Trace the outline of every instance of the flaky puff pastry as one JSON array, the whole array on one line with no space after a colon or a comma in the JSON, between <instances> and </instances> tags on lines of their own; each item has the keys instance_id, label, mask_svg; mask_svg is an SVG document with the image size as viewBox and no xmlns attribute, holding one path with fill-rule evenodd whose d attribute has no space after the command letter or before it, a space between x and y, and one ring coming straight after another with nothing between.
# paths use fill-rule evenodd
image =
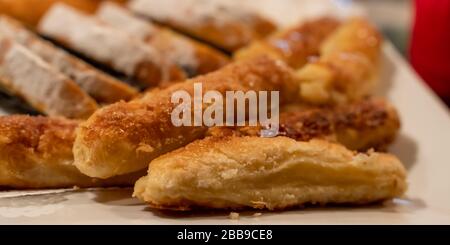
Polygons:
<instances>
[{"instance_id":1,"label":"flaky puff pastry","mask_svg":"<svg viewBox=\"0 0 450 245\"><path fill-rule=\"evenodd\" d=\"M350 150L365 151L370 149L385 150L390 143L395 139L400 127L400 120L396 109L383 99L374 98L349 104L334 107L320 108L302 108L296 105L290 106L289 110L281 113L279 121L279 131L278 136L285 136L300 141L308 141L312 139L321 139L341 144ZM245 126L243 127L214 127L209 129L207 135L216 137L233 136L260 136L263 127L259 126Z\"/></svg>"},{"instance_id":2,"label":"flaky puff pastry","mask_svg":"<svg viewBox=\"0 0 450 245\"><path fill-rule=\"evenodd\" d=\"M299 142L285 137L270 138L250 137L212 138L197 141L185 147L160 157L151 162L147 176L140 179L135 186L134 196L148 203L152 207L160 209L189 210L195 208L220 209L239 209L246 208L278 210L309 204L365 204L401 196L407 188L405 170L400 161L393 155L370 152L366 154L352 152L341 146L322 141Z\"/></svg>"},{"instance_id":3,"label":"flaky puff pastry","mask_svg":"<svg viewBox=\"0 0 450 245\"><path fill-rule=\"evenodd\" d=\"M192 127L175 127L171 120L171 114L177 105L171 102L172 94L177 91L185 91L194 97L194 83L202 83L203 94L214 89L224 96L227 91L280 91L280 104L296 101L298 94L298 88L293 80L293 71L282 62L263 56L254 59L233 63L215 72L176 84L164 89L154 91L147 93L143 97L127 103L121 102L105 107L99 110L85 122L80 125L74 146L75 165L85 174L92 177L105 178L137 171L147 168L149 162L158 156L176 149L204 136L207 130L206 126ZM208 108L204 104L203 109Z\"/></svg>"},{"instance_id":4,"label":"flaky puff pastry","mask_svg":"<svg viewBox=\"0 0 450 245\"><path fill-rule=\"evenodd\" d=\"M273 34L265 39L253 41L250 45L239 50L234 54L234 58L238 60L251 58L263 54L271 55L271 56L282 60L292 67L298 69L305 65L310 57L319 55L319 52L321 45L324 41L339 25L339 21L332 18L324 17L302 23L301 23L291 28Z\"/></svg>"},{"instance_id":5,"label":"flaky puff pastry","mask_svg":"<svg viewBox=\"0 0 450 245\"><path fill-rule=\"evenodd\" d=\"M0 188L27 189L50 188L61 188L77 186L82 187L130 186L143 174L137 173L105 180L100 180L88 177L79 172L73 163L73 158L72 149L75 136L75 130L78 125L78 121L69 120L61 118L35 117L26 116L2 116L0 119Z\"/></svg>"},{"instance_id":6,"label":"flaky puff pastry","mask_svg":"<svg viewBox=\"0 0 450 245\"><path fill-rule=\"evenodd\" d=\"M382 37L378 30L366 20L362 18L353 18L343 24L332 34L327 39L321 47L320 56L319 60L313 61L308 64L297 72L297 78L300 84L300 93L301 97L304 101L316 104L338 103L357 100L363 97L371 94L375 86L375 80L379 57L381 52Z\"/></svg>"}]
</instances>

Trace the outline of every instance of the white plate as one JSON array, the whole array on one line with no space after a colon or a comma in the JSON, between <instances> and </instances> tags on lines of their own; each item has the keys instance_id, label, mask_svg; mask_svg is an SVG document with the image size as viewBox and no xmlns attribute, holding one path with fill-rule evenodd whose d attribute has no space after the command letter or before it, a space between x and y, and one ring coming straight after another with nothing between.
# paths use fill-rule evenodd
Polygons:
<instances>
[{"instance_id":1,"label":"white plate","mask_svg":"<svg viewBox=\"0 0 450 245\"><path fill-rule=\"evenodd\" d=\"M228 220L228 213L187 213L183 215L151 211L137 200L130 198L131 190L117 189L82 191L61 190L57 191L7 192L0 193L0 224L7 224L450 224L450 116L447 109L422 81L421 81L390 43L386 43L383 50L384 59L380 80L380 94L385 95L399 110L403 124L401 133L390 151L401 159L408 170L409 189L405 198L378 205L365 207L352 207L313 208L273 213L264 213L260 216L254 216L252 212L242 213L239 220ZM305 16L299 9L298 14L291 10L297 8L300 1L285 0L286 5L281 5L279 0L277 5L271 0L258 1L258 7L267 14L279 19L279 23L288 24ZM311 5L302 9L307 12L313 9L319 13L318 8ZM327 5L327 11L335 7Z\"/></svg>"}]
</instances>

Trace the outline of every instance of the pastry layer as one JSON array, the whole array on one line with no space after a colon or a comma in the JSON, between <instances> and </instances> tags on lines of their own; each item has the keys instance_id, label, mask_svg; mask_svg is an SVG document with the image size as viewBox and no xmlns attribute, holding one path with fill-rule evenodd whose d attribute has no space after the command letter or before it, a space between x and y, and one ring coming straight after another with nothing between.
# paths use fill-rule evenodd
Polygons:
<instances>
[{"instance_id":1,"label":"pastry layer","mask_svg":"<svg viewBox=\"0 0 450 245\"><path fill-rule=\"evenodd\" d=\"M195 208L222 209L241 209L245 208L278 210L310 204L365 204L401 196L407 188L405 169L399 160L393 155L370 152L366 154L349 151L345 147L322 141L299 142L285 137L268 138L254 137L234 137L216 138L212 137L193 142L185 147L162 156L152 161L147 176L142 178L136 183L134 195L157 209L189 210Z\"/></svg>"}]
</instances>

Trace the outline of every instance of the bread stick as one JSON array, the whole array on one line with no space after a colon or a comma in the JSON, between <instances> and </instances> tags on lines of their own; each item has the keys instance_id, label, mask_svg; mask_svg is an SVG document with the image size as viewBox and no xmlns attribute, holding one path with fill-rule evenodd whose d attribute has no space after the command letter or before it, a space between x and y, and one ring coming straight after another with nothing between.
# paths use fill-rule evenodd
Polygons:
<instances>
[{"instance_id":1,"label":"bread stick","mask_svg":"<svg viewBox=\"0 0 450 245\"><path fill-rule=\"evenodd\" d=\"M140 170L146 168L151 160L165 153L178 148L204 136L207 130L206 126L192 127L175 127L171 120L171 114L176 105L171 102L171 96L176 91L183 90L193 95L194 83L201 83L204 92L214 90L223 94L227 91L280 91L281 104L296 100L298 93L297 87L293 80L292 70L282 62L262 56L258 58L231 64L215 72L189 80L185 82L173 85L165 89L150 92L142 98L127 103L123 102L102 108L85 122L81 124L74 146L75 164L82 172L91 177L106 178Z\"/></svg>"},{"instance_id":2,"label":"bread stick","mask_svg":"<svg viewBox=\"0 0 450 245\"><path fill-rule=\"evenodd\" d=\"M382 38L377 29L366 20L361 18L355 18L349 20L337 29L324 43L321 48L320 60L312 62L301 69L297 73L297 77L300 83L300 95L304 101L316 104L336 103L340 103L348 101L354 101L371 94L375 86L374 78L376 75L378 61L381 51Z\"/></svg>"},{"instance_id":3,"label":"bread stick","mask_svg":"<svg viewBox=\"0 0 450 245\"><path fill-rule=\"evenodd\" d=\"M132 36L147 42L150 46L156 49L160 54L179 66L190 77L208 73L216 70L222 67L228 63L228 57L221 52L204 44L170 30L157 25L146 20L138 17L125 8L115 3L107 2L101 3L96 15L99 19L117 28L127 32Z\"/></svg>"},{"instance_id":4,"label":"bread stick","mask_svg":"<svg viewBox=\"0 0 450 245\"><path fill-rule=\"evenodd\" d=\"M121 176L106 180L101 180L88 177L80 173L73 163L73 158L72 149L75 136L75 130L78 125L78 121L57 118L20 116L2 116L0 119L0 188L25 189L60 188L68 188L76 186L85 188L90 187L129 186L133 185L137 178L144 174L137 173L126 176Z\"/></svg>"},{"instance_id":5,"label":"bread stick","mask_svg":"<svg viewBox=\"0 0 450 245\"><path fill-rule=\"evenodd\" d=\"M271 35L265 39L253 41L250 45L239 50L234 54L234 58L238 60L251 58L263 54L268 54L275 58L281 59L295 69L298 69L305 65L310 57L319 55L321 45L324 41L339 25L339 21L332 18L324 17L318 19L305 22L291 28L276 33Z\"/></svg>"},{"instance_id":6,"label":"bread stick","mask_svg":"<svg viewBox=\"0 0 450 245\"><path fill-rule=\"evenodd\" d=\"M216 1L202 0L132 0L127 4L131 10L137 13L174 28L228 51L234 51L250 43L251 41L262 38L275 31L276 27L271 21L251 11L245 10L241 8L225 5Z\"/></svg>"},{"instance_id":7,"label":"bread stick","mask_svg":"<svg viewBox=\"0 0 450 245\"><path fill-rule=\"evenodd\" d=\"M8 92L21 98L38 111L51 116L63 116L69 118L73 118L80 119L89 117L97 108L95 101L79 88L77 84L66 76L59 72L39 57L21 45L15 42L10 39L1 37L0 40L0 85Z\"/></svg>"},{"instance_id":8,"label":"bread stick","mask_svg":"<svg viewBox=\"0 0 450 245\"><path fill-rule=\"evenodd\" d=\"M164 81L181 80L185 77L185 73L174 65L169 63L163 59L158 52L141 40L132 37L126 33L110 26L93 17L87 15L73 8L63 4L55 4L46 14L41 20L38 26L38 32L55 40L67 47L76 51L125 75L138 81L145 87L155 86Z\"/></svg>"},{"instance_id":9,"label":"bread stick","mask_svg":"<svg viewBox=\"0 0 450 245\"><path fill-rule=\"evenodd\" d=\"M0 16L0 35L10 38L24 46L30 50L52 66L72 79L86 92L94 98L97 102L104 104L108 104L122 100L129 100L137 94L136 90L130 86L98 70L72 55L63 50L58 48L51 43L46 41L27 29L17 21L6 16Z\"/></svg>"},{"instance_id":10,"label":"bread stick","mask_svg":"<svg viewBox=\"0 0 450 245\"><path fill-rule=\"evenodd\" d=\"M345 147L318 140L307 142L300 142L284 137L269 138L253 137L230 137L220 138L210 137L190 144L185 147L162 156L152 161L149 167L148 176L141 178L135 185L134 196L148 203L152 207L158 209L189 210L197 208L210 209L257 209L280 210L311 204L325 205L330 204L367 204L400 196L406 191L406 172L400 161L393 155L370 152L366 154L349 151Z\"/></svg>"}]
</instances>

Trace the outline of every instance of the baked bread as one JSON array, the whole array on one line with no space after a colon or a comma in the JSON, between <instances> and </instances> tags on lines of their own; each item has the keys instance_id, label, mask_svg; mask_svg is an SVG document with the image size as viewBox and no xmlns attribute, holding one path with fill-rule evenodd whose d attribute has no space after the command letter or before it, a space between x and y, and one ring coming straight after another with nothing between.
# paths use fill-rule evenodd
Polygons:
<instances>
[{"instance_id":1,"label":"baked bread","mask_svg":"<svg viewBox=\"0 0 450 245\"><path fill-rule=\"evenodd\" d=\"M254 137L232 137L218 138L210 137L190 144L185 147L162 156L152 161L149 167L148 176L141 178L135 185L134 196L148 203L152 207L157 209L190 210L195 208L216 209L242 209L246 208L276 210L281 210L311 204L366 204L402 196L406 189L406 172L401 162L393 155L370 152L357 154L341 146L322 141L299 142L285 137L268 138Z\"/></svg>"},{"instance_id":2,"label":"baked bread","mask_svg":"<svg viewBox=\"0 0 450 245\"><path fill-rule=\"evenodd\" d=\"M165 153L183 146L199 138L203 137L207 130L206 126L190 127L175 127L171 120L171 114L176 106L171 100L172 94L176 91L184 90L193 96L195 83L202 83L204 93L215 90L224 95L226 91L280 91L280 104L295 101L298 94L297 86L293 80L293 71L282 62L262 56L255 59L233 63L215 72L180 83L175 84L165 89L157 90L148 93L142 97L128 103L122 102L107 106L99 110L85 122L80 125L74 147L75 163L82 173L92 177L107 178L140 170L146 168L151 160Z\"/></svg>"},{"instance_id":3,"label":"baked bread","mask_svg":"<svg viewBox=\"0 0 450 245\"><path fill-rule=\"evenodd\" d=\"M171 30L157 25L136 16L125 8L115 3L109 2L105 2L100 5L96 15L100 20L128 33L133 36L147 42L150 46L157 50L162 56L168 59L172 63L176 64L190 77L208 73L216 70L224 66L229 62L229 58L221 52L217 50L183 35L177 33Z\"/></svg>"},{"instance_id":4,"label":"baked bread","mask_svg":"<svg viewBox=\"0 0 450 245\"><path fill-rule=\"evenodd\" d=\"M3 15L0 18L0 35L14 40L27 48L58 70L76 82L81 88L98 102L104 104L108 104L123 100L127 101L136 96L137 92L134 88L124 83L119 81L111 76L98 70L81 60L63 50L44 40L13 19Z\"/></svg>"},{"instance_id":5,"label":"baked bread","mask_svg":"<svg viewBox=\"0 0 450 245\"><path fill-rule=\"evenodd\" d=\"M358 100L372 93L375 86L375 78L378 65L378 60L381 53L382 37L378 30L366 20L362 18L354 18L349 20L337 29L323 44L321 48L320 57L319 61L313 61L298 71L296 75L300 83L300 93L301 97L304 101L316 104L339 103Z\"/></svg>"},{"instance_id":6,"label":"baked bread","mask_svg":"<svg viewBox=\"0 0 450 245\"><path fill-rule=\"evenodd\" d=\"M265 39L253 41L250 45L239 50L234 54L234 58L238 60L251 58L263 54L270 55L275 58L281 59L293 68L298 69L305 65L312 56L318 56L321 45L324 41L339 25L339 21L335 19L327 17L324 17L302 23L289 29L280 31L271 35Z\"/></svg>"},{"instance_id":7,"label":"baked bread","mask_svg":"<svg viewBox=\"0 0 450 245\"><path fill-rule=\"evenodd\" d=\"M24 116L2 116L0 119L0 188L25 189L59 188L84 187L132 186L137 179L143 175L142 173L137 173L105 180L90 178L80 173L77 168L73 165L73 159L72 148L75 136L75 130L78 125L78 121L69 120L61 118L36 117Z\"/></svg>"},{"instance_id":8,"label":"baked bread","mask_svg":"<svg viewBox=\"0 0 450 245\"><path fill-rule=\"evenodd\" d=\"M0 84L4 90L11 94L21 98L38 111L47 115L81 119L89 117L97 108L97 104L92 98L79 88L77 84L66 76L55 69L39 57L21 45L8 38L0 37Z\"/></svg>"},{"instance_id":9,"label":"baked bread","mask_svg":"<svg viewBox=\"0 0 450 245\"><path fill-rule=\"evenodd\" d=\"M350 150L365 151L371 149L382 150L386 150L388 145L395 139L400 127L400 120L397 112L394 107L382 99L371 99L353 103L342 105L336 107L318 108L301 108L302 106L291 107L289 111L282 112L279 116L279 131L278 136L285 136L300 141L308 141L314 139L321 139L341 144ZM239 137L248 136L256 136L260 137L264 127L260 126L246 126L242 127L214 127L209 129L207 135L216 137L235 136Z\"/></svg>"},{"instance_id":10,"label":"baked bread","mask_svg":"<svg viewBox=\"0 0 450 245\"><path fill-rule=\"evenodd\" d=\"M138 81L145 87L157 86L161 81L183 80L186 74L175 65L169 63L161 57L158 52L141 40L132 37L126 33L110 26L93 17L87 15L67 5L61 4L55 4L46 14L41 20L38 26L38 31L42 34L55 40L65 46L82 54L87 57L110 67L110 68Z\"/></svg>"},{"instance_id":11,"label":"baked bread","mask_svg":"<svg viewBox=\"0 0 450 245\"><path fill-rule=\"evenodd\" d=\"M147 17L193 36L199 39L210 43L227 51L234 51L250 43L251 41L262 38L276 30L276 26L269 20L251 11L210 0L131 0L128 4L129 8L136 13Z\"/></svg>"}]
</instances>

